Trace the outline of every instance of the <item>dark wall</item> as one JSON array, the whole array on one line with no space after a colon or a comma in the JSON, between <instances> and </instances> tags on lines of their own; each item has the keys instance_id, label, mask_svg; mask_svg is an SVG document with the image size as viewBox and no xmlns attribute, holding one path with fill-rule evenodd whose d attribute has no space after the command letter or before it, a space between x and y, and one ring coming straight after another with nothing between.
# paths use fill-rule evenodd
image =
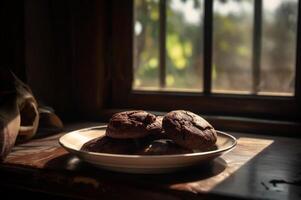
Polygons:
<instances>
[{"instance_id":1,"label":"dark wall","mask_svg":"<svg viewBox=\"0 0 301 200\"><path fill-rule=\"evenodd\" d=\"M109 42L109 31L108 27L110 18L110 7L109 2L96 0L66 0L62 1L56 0L0 0L0 67L10 68L16 75L29 84L38 100L44 104L52 107L62 116L66 118L84 118L96 116L101 111L104 106L104 102L107 98L108 87L108 79L105 75L106 71Z\"/></svg>"},{"instance_id":2,"label":"dark wall","mask_svg":"<svg viewBox=\"0 0 301 200\"><path fill-rule=\"evenodd\" d=\"M0 2L1 30L0 40L1 44L1 66L8 66L20 77L29 84L38 100L44 104L53 107L59 114L65 118L86 117L92 117L102 110L107 94L107 81L105 74L108 40L108 27L109 4L105 1L91 0L87 1L83 0L55 1L57 0L38 0L16 1L5 0Z\"/></svg>"},{"instance_id":3,"label":"dark wall","mask_svg":"<svg viewBox=\"0 0 301 200\"><path fill-rule=\"evenodd\" d=\"M14 0L1 0L0 3L0 68L8 68L15 72L22 80L26 81L25 71L24 48L24 2L21 0L20 1Z\"/></svg>"}]
</instances>

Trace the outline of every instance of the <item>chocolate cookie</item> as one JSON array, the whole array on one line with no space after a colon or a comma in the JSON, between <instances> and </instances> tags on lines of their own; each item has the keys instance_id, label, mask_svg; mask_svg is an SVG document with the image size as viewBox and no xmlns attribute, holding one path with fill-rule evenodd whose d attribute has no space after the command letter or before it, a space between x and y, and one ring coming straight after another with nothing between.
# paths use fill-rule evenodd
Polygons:
<instances>
[{"instance_id":1,"label":"chocolate cookie","mask_svg":"<svg viewBox=\"0 0 301 200\"><path fill-rule=\"evenodd\" d=\"M206 120L199 116L191 112L182 110L178 110L167 113L163 119L163 127L165 131L167 137L171 139L180 146L191 149L196 149L200 150L208 148L214 145L217 139L216 131Z\"/></svg>"},{"instance_id":2,"label":"chocolate cookie","mask_svg":"<svg viewBox=\"0 0 301 200\"><path fill-rule=\"evenodd\" d=\"M180 154L193 153L192 150L186 149L178 145L171 140L167 139L162 139L158 140L155 140L153 141L144 148L139 154L146 155L163 155Z\"/></svg>"},{"instance_id":3,"label":"chocolate cookie","mask_svg":"<svg viewBox=\"0 0 301 200\"><path fill-rule=\"evenodd\" d=\"M150 134L149 128L148 128L151 124L155 122L156 118L156 116L147 112L140 110L136 110L134 111L128 111L117 113L113 115L109 122L108 126L106 130L106 136L118 139L137 138L141 138L146 136Z\"/></svg>"},{"instance_id":4,"label":"chocolate cookie","mask_svg":"<svg viewBox=\"0 0 301 200\"><path fill-rule=\"evenodd\" d=\"M116 139L108 137L104 136L106 137L102 137L94 139L86 143L82 146L81 150L85 151L102 153L121 154L133 154L143 147L141 146L137 146L137 143L132 139Z\"/></svg>"}]
</instances>

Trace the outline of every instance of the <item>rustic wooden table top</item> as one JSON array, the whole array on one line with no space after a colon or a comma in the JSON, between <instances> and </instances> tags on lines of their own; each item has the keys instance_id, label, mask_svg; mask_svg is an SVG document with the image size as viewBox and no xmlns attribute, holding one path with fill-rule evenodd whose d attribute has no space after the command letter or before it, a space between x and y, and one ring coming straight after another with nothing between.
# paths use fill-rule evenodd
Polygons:
<instances>
[{"instance_id":1,"label":"rustic wooden table top","mask_svg":"<svg viewBox=\"0 0 301 200\"><path fill-rule=\"evenodd\" d=\"M32 140L24 144L16 146L4 162L0 164L0 186L7 188L21 188L25 190L38 191L73 198L82 198L95 199L99 198L148 199L196 199L200 198L209 199L282 199L301 199L301 139L253 135L238 133L230 133L238 139L237 148L208 164L198 166L193 169L175 173L156 175L144 175L119 173L102 170L82 161L65 151L58 143L58 138L65 133L61 133L46 137ZM67 131L99 124L90 123L78 123L67 127Z\"/></svg>"}]
</instances>

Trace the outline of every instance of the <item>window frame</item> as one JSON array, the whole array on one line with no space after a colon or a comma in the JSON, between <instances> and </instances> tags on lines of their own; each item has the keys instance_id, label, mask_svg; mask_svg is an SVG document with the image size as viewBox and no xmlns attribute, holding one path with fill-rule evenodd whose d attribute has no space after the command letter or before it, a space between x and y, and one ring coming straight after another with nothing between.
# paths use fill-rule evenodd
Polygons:
<instances>
[{"instance_id":1,"label":"window frame","mask_svg":"<svg viewBox=\"0 0 301 200\"><path fill-rule=\"evenodd\" d=\"M111 36L112 38L110 59L111 69L110 73L115 75L112 79L111 107L116 108L128 108L167 111L175 109L187 109L198 113L214 115L239 116L272 119L280 119L299 121L300 116L301 76L300 64L301 62L300 38L301 28L300 12L298 12L298 24L296 54L295 95L291 97L287 96L278 96L223 94L210 93L211 87L211 70L212 48L212 8L213 4L212 1L206 1L205 8L205 20L204 29L208 29L211 31L204 31L204 59L204 74L208 74L204 76L204 89L203 93L162 91L142 91L132 90L133 72L133 16L134 12L133 5L133 0L128 0L120 1L114 0L112 3L112 19ZM300 11L300 0L298 1L298 11ZM258 4L262 0L254 0ZM211 11L207 12L210 7Z\"/></svg>"}]
</instances>

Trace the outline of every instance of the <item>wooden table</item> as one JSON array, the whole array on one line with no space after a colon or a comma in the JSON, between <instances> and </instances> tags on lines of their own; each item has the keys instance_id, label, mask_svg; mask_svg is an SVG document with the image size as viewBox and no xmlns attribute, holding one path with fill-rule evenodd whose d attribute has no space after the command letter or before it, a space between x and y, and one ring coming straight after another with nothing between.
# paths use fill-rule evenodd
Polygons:
<instances>
[{"instance_id":1,"label":"wooden table","mask_svg":"<svg viewBox=\"0 0 301 200\"><path fill-rule=\"evenodd\" d=\"M210 163L198 166L192 169L176 173L156 175L138 175L112 172L96 168L89 164L82 161L65 151L58 143L58 139L63 133L33 140L15 147L4 163L0 163L0 193L9 193L13 197L16 193L30 196L35 195L45 198L60 198L115 199L198 199L282 199L301 199L301 139L278 137L269 137L236 133L231 133L238 138L238 144L235 149ZM93 123L80 123L68 126L67 130L88 127L92 125L100 125Z\"/></svg>"}]
</instances>

